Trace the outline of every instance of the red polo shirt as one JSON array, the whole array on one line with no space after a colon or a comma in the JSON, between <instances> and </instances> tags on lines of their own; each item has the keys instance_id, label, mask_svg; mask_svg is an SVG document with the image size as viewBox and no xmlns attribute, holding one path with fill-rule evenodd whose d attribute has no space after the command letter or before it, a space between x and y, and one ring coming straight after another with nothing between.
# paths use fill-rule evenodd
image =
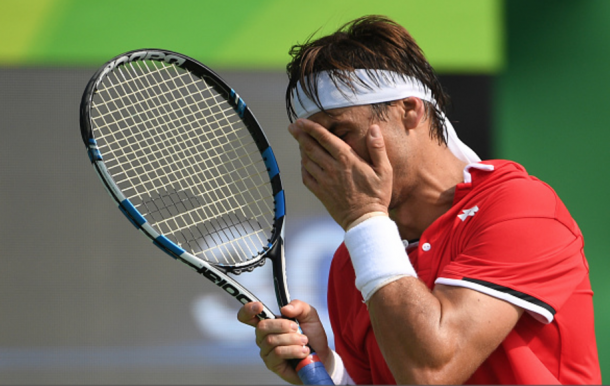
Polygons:
<instances>
[{"instance_id":1,"label":"red polo shirt","mask_svg":"<svg viewBox=\"0 0 610 386\"><path fill-rule=\"evenodd\" d=\"M523 167L513 162L494 160L468 166L464 172L465 182L457 185L452 208L427 228L418 242L407 247L409 257L421 280L432 290L436 283L469 288L504 300L527 310L503 342L474 373L466 384L601 384L601 378L595 338L592 296L582 234L567 210L556 194L548 185L527 174ZM391 384L395 383L376 342L366 306L354 284L355 275L347 249L342 244L334 256L330 271L328 303L336 350L340 354L351 377L357 384Z\"/></svg>"}]
</instances>

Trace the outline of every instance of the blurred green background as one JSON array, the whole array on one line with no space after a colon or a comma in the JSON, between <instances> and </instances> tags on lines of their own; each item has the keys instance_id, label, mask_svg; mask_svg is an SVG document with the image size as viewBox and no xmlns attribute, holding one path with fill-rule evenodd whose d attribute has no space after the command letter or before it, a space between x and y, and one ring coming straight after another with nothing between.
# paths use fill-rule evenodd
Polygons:
<instances>
[{"instance_id":1,"label":"blurred green background","mask_svg":"<svg viewBox=\"0 0 610 386\"><path fill-rule=\"evenodd\" d=\"M109 0L103 1L53 0L1 0L2 10L0 14L0 35L2 39L0 50L0 65L97 65L123 51L148 47L171 49L196 58L214 68L263 69L283 69L288 59L288 47L318 31L323 34L334 31L338 26L354 18L368 14L390 15L397 21L407 26L426 51L429 58L440 70L493 72L500 67L502 60L502 2L495 0L380 1L376 2L341 0L326 1L322 0L295 1L265 0L252 1L186 0L173 4L160 0Z\"/></svg>"},{"instance_id":2,"label":"blurred green background","mask_svg":"<svg viewBox=\"0 0 610 386\"><path fill-rule=\"evenodd\" d=\"M523 164L529 172L553 186L572 213L584 233L595 299L597 341L603 375L610 371L610 286L605 275L610 273L610 264L604 252L610 250L609 224L610 210L604 203L607 196L610 134L607 91L610 86L610 0L399 0L318 0L300 1L268 0L248 1L186 0L171 2L156 0L0 0L0 129L4 138L0 146L0 222L3 270L0 274L0 304L12 317L0 316L0 355L13 355L20 347L65 346L78 346L80 341L65 329L48 327L49 321L61 324L67 311L53 315L57 307L31 305L26 310L22 304L37 298L28 291L44 284L43 271L32 277L29 267L17 265L25 244L36 255L48 254L66 260L69 233L54 233L49 236L64 243L39 245L22 235L39 232L41 219L56 215L44 208L55 206L51 201L29 216L38 220L20 223L11 210L36 200L30 192L43 170L57 173L57 179L34 187L47 192L59 189L54 184L67 181L76 192L85 174L84 151L75 162L64 152L44 146L52 141L63 144L62 135L78 141L78 98L94 69L121 52L142 48L164 48L192 56L253 91L241 92L268 130L282 132L287 121L282 116L283 70L289 58L288 49L317 31L318 35L330 32L349 20L367 14L385 14L406 27L416 39L439 74L481 76L491 80L491 122L489 126L492 158L509 158ZM141 383L151 379L102 376L90 378L64 374L49 378L42 368L3 368L0 374L1 384L32 383ZM294 184L288 188L303 197L290 213L302 216L324 212ZM83 201L76 212L64 218L63 227L73 233L91 205ZM105 340L117 346L91 323L89 329L79 332L93 346ZM57 115L56 131L32 121L47 108ZM17 162L32 145L42 162L30 166ZM284 170L297 170L289 154L280 153L277 160ZM86 277L95 278L108 269L99 260ZM274 86L258 91L252 85L266 78L273 79ZM265 383L268 378L244 378L233 378L232 383ZM192 378L202 383L219 383L226 379L222 374L216 379ZM66 194L61 188L57 197L79 203L78 198ZM92 246L76 244L76 253L85 254ZM65 264L82 273L76 259ZM65 290L79 291L78 281L65 279L74 286ZM169 383L188 383L192 380L169 378ZM30 176L29 183L15 184L23 176ZM264 115L274 116L276 110L281 114L265 123ZM52 329L43 333L30 330L43 327ZM59 108L52 107L63 98L66 104ZM172 308L172 300L164 298L166 308ZM184 322L184 331L190 331L190 322ZM98 211L112 210L101 204ZM45 289L62 287L51 283ZM54 260L49 268L62 262ZM90 336L101 333L99 340ZM48 308L49 318L42 314Z\"/></svg>"},{"instance_id":3,"label":"blurred green background","mask_svg":"<svg viewBox=\"0 0 610 386\"><path fill-rule=\"evenodd\" d=\"M509 158L521 163L534 175L549 183L558 193L581 228L585 238L585 252L590 264L590 275L594 292L597 341L603 379L607 382L607 376L610 371L610 283L606 275L610 274L610 260L606 257L610 246L610 208L604 203L608 195L610 173L604 169L610 165L610 152L607 147L610 137L610 117L607 112L608 90L610 83L610 2L604 0L562 1L533 1L507 0L505 10L507 47L505 67L497 74L494 99L494 156L501 158Z\"/></svg>"}]
</instances>

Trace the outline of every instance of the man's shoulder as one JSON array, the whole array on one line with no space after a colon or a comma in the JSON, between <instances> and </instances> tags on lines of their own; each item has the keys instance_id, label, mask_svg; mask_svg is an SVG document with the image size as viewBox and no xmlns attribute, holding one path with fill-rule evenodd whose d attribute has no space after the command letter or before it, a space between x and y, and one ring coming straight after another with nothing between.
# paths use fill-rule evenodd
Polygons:
<instances>
[{"instance_id":1,"label":"man's shoulder","mask_svg":"<svg viewBox=\"0 0 610 386\"><path fill-rule=\"evenodd\" d=\"M483 161L483 163L495 166L492 172L477 170L472 172L472 188L470 192L465 198L477 201L484 200L488 206L492 206L498 211L517 216L537 216L552 217L556 216L559 198L551 186L536 177L529 174L524 167L512 161L501 160Z\"/></svg>"}]
</instances>

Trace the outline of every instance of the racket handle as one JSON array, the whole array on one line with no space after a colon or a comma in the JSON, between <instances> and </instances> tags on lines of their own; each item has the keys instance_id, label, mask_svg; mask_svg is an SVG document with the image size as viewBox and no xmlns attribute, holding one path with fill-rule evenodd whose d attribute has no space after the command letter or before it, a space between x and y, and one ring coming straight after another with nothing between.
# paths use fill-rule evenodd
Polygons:
<instances>
[{"instance_id":1,"label":"racket handle","mask_svg":"<svg viewBox=\"0 0 610 386\"><path fill-rule=\"evenodd\" d=\"M312 351L307 357L301 360L296 359L291 361L293 366L304 385L335 385L316 353Z\"/></svg>"}]
</instances>

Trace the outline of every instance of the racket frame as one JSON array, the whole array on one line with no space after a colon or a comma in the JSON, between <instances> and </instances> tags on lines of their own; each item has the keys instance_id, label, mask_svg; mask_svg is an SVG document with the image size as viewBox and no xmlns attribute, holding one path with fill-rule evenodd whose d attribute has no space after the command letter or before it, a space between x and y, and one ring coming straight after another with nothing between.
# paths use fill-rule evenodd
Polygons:
<instances>
[{"instance_id":1,"label":"racket frame","mask_svg":"<svg viewBox=\"0 0 610 386\"><path fill-rule=\"evenodd\" d=\"M245 271L251 271L265 263L265 259L271 259L275 290L279 307L290 303L290 297L287 284L284 252L285 200L278 165L268 140L251 110L233 89L214 71L200 62L179 53L161 49L140 49L124 53L108 61L91 78L84 91L80 107L80 124L82 139L85 144L90 161L108 193L114 200L121 211L134 226L151 240L159 248L173 258L182 262L196 271L243 304L254 301L262 302L264 308L258 317L262 319L276 317L272 310L252 293L231 277L229 273L238 275ZM90 110L96 90L105 78L118 67L141 60L153 60L175 65L188 71L197 77L201 77L226 99L240 117L253 138L265 162L269 176L274 197L275 215L271 237L268 244L259 254L246 261L229 266L210 263L194 255L155 230L145 218L124 195L107 169L94 137Z\"/></svg>"},{"instance_id":2,"label":"racket frame","mask_svg":"<svg viewBox=\"0 0 610 386\"><path fill-rule=\"evenodd\" d=\"M196 271L243 304L254 301L263 303L263 311L257 316L261 319L273 319L278 318L268 306L238 282L229 276L228 273L239 274L245 270L250 271L264 263L266 258L271 259L276 297L279 308L291 302L287 284L284 251L285 200L276 159L265 135L250 109L234 90L218 75L212 70L196 60L175 52L159 49L142 49L127 52L116 57L109 61L93 75L84 92L80 108L80 120L81 134L91 162L99 178L120 209L133 225L151 240L154 244L173 258L182 262ZM183 68L198 76L204 77L212 82L214 89L223 95L241 118L254 139L266 165L273 191L275 216L269 244L256 256L246 262L230 267L209 263L185 250L154 229L146 219L123 194L108 171L93 135L89 110L92 104L94 92L106 76L118 67L139 60L158 60ZM312 349L310 355L303 359L289 360L304 384L321 385L334 384L317 355Z\"/></svg>"}]
</instances>

